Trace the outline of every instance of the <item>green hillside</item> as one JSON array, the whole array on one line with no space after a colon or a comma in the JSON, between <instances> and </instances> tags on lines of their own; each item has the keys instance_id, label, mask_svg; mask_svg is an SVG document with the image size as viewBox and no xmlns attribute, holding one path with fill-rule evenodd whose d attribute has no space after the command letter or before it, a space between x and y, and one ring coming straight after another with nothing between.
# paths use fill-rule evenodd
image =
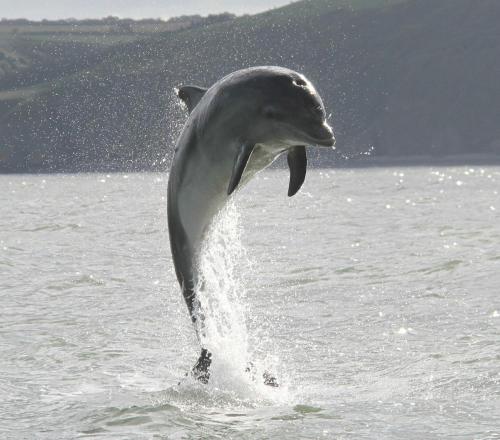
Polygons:
<instances>
[{"instance_id":1,"label":"green hillside","mask_svg":"<svg viewBox=\"0 0 500 440\"><path fill-rule=\"evenodd\" d=\"M173 87L188 83L209 85L225 74L240 68L263 64L283 65L303 72L315 83L333 117L340 155L358 157L367 152L379 157L436 156L485 153L500 154L500 89L497 84L500 71L500 2L492 0L306 0L264 13L201 26L138 36L104 45L52 39L43 62L0 80L0 172L114 169L155 169L165 167L185 114L173 93ZM334 155L320 159L328 166Z\"/></svg>"}]
</instances>

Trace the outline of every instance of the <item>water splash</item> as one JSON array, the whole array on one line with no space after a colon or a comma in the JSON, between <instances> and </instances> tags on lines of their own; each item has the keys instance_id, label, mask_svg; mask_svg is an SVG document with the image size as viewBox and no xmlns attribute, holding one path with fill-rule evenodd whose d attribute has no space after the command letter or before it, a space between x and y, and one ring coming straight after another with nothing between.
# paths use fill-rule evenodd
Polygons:
<instances>
[{"instance_id":1,"label":"water splash","mask_svg":"<svg viewBox=\"0 0 500 440\"><path fill-rule=\"evenodd\" d=\"M252 266L241 240L240 216L236 205L231 201L215 218L204 244L200 255L199 266L201 276L197 289L199 304L204 316L203 327L199 333L201 345L209 350L213 356L210 382L214 387L248 395L249 391L268 396L270 387L264 385L262 377L269 363L268 357L261 359L256 357L260 347L249 336L247 324L250 315L247 305L246 297L247 291L245 283Z\"/></svg>"},{"instance_id":2,"label":"water splash","mask_svg":"<svg viewBox=\"0 0 500 440\"><path fill-rule=\"evenodd\" d=\"M215 380L217 370L222 365L231 366L230 370L244 370L248 360L248 347L247 312L245 308L245 300L246 292L243 278L238 275L242 272L242 267L249 267L245 251L241 241L241 233L239 223L239 214L234 203L229 203L227 207L215 218L201 251L199 265L201 276L197 287L200 304L204 316L203 329L200 333L202 347L206 347L213 355L214 359L213 368Z\"/></svg>"}]
</instances>

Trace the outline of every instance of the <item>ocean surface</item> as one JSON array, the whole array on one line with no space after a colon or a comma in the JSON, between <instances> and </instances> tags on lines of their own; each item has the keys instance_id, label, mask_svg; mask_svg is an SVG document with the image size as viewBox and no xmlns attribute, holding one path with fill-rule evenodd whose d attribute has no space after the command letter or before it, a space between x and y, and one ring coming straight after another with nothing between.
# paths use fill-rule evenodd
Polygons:
<instances>
[{"instance_id":1,"label":"ocean surface","mask_svg":"<svg viewBox=\"0 0 500 440\"><path fill-rule=\"evenodd\" d=\"M394 167L346 170L310 170L300 194L287 199L288 173L284 170L265 171L238 194L216 224L205 247L202 262L206 278L201 301L207 312L208 343L215 354L211 383L205 386L184 377L199 357L200 349L174 274L168 240L166 213L167 174L0 175L0 439L9 439L453 439L500 439L500 167ZM261 375L266 370L277 376L279 388L263 386ZM252 373L244 371L251 361Z\"/></svg>"}]
</instances>

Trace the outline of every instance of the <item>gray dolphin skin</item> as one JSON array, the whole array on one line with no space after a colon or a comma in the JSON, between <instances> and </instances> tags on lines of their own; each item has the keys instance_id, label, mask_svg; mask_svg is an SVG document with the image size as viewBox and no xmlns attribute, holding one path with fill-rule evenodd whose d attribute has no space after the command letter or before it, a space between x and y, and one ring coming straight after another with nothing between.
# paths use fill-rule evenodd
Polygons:
<instances>
[{"instance_id":1,"label":"gray dolphin skin","mask_svg":"<svg viewBox=\"0 0 500 440\"><path fill-rule=\"evenodd\" d=\"M198 256L207 231L215 215L222 209L229 198L258 172L270 165L280 155L286 152L290 173L288 196L293 196L300 188L305 179L307 162L305 145L334 147L335 139L331 128L326 121L325 109L322 100L311 83L301 74L285 68L270 66L243 69L227 75L208 89L192 86L181 87L177 94L185 102L190 114L176 145L168 183L168 224L171 248L176 274L191 317L199 337L203 330L203 312L197 298L196 287L200 277L198 270ZM202 346L202 353L191 373L195 378L204 383L208 382L211 353ZM269 375L264 374L265 384L276 386L276 381Z\"/></svg>"}]
</instances>

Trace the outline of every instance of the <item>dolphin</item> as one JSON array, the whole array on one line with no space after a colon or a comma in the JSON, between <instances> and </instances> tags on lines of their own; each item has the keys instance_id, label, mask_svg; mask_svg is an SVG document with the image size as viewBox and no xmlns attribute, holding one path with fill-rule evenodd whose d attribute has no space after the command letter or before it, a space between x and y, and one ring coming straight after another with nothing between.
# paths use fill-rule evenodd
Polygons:
<instances>
[{"instance_id":1,"label":"dolphin","mask_svg":"<svg viewBox=\"0 0 500 440\"><path fill-rule=\"evenodd\" d=\"M281 153L286 153L290 174L288 196L292 196L298 192L305 179L307 161L305 145L310 145L335 148L335 139L332 129L327 123L324 104L311 82L303 75L286 68L271 66L264 66L244 69L229 74L207 89L195 86L182 86L177 91L178 97L186 104L189 116L177 141L169 176L167 206L169 236L175 272L200 343L204 317L197 296L196 288L200 278L198 266L198 259L202 244L212 220L234 193L241 188L258 172L269 166ZM212 354L202 346L201 356L191 372L196 379L204 383L208 382ZM267 385L277 386L275 379L264 373L264 380Z\"/></svg>"}]
</instances>

